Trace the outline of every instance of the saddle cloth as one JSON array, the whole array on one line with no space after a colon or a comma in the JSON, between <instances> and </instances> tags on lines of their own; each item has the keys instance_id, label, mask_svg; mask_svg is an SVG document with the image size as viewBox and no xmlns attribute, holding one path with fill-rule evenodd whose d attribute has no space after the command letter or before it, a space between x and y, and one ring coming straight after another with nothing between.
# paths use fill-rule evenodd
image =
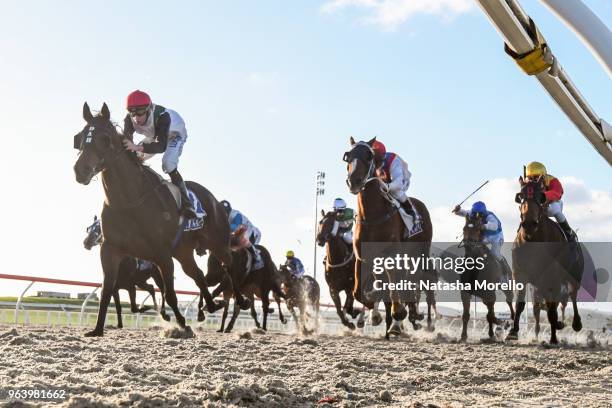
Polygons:
<instances>
[{"instance_id":1,"label":"saddle cloth","mask_svg":"<svg viewBox=\"0 0 612 408\"><path fill-rule=\"evenodd\" d=\"M191 191L192 190L187 189L188 195L192 205L196 212L198 218L186 220L184 224L184 231L191 231L201 229L203 226L204 219L206 216L206 212L196 194ZM181 206L181 197L179 188L172 183L168 181L164 180L165 185L169 190L174 198L177 206L179 209ZM183 220L181 216L180 224L183 224Z\"/></svg>"},{"instance_id":2,"label":"saddle cloth","mask_svg":"<svg viewBox=\"0 0 612 408\"><path fill-rule=\"evenodd\" d=\"M422 219L415 206L411 204L413 210L415 214L414 218L408 214L398 202L398 209L406 228L404 238L407 239L422 232L423 231L422 224ZM407 199L410 200L410 198Z\"/></svg>"}]
</instances>

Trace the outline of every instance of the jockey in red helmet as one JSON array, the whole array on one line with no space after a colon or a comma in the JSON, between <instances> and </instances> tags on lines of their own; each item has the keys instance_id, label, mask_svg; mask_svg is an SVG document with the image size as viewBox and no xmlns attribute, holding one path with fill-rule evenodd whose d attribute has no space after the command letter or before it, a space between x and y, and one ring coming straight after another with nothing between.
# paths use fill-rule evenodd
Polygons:
<instances>
[{"instance_id":1,"label":"jockey in red helmet","mask_svg":"<svg viewBox=\"0 0 612 408\"><path fill-rule=\"evenodd\" d=\"M127 98L127 106L128 113L124 121L124 134L126 138L124 145L127 150L141 153L145 160L155 154L163 153L162 162L162 170L169 175L173 184L179 188L181 195L181 213L187 218L197 218L196 212L189 198L185 184L182 177L178 171L179 158L187 138L187 133L183 119L177 112L152 103L150 96L143 91L137 90L130 93ZM136 145L132 142L134 132L145 136L142 144Z\"/></svg>"},{"instance_id":2,"label":"jockey in red helmet","mask_svg":"<svg viewBox=\"0 0 612 408\"><path fill-rule=\"evenodd\" d=\"M378 174L388 185L389 191L393 197L399 201L402 207L406 212L415 221L416 215L409 198L406 193L410 185L411 174L405 161L400 156L395 153L387 152L385 145L381 141L375 140L372 146L374 153L375 164Z\"/></svg>"}]
</instances>

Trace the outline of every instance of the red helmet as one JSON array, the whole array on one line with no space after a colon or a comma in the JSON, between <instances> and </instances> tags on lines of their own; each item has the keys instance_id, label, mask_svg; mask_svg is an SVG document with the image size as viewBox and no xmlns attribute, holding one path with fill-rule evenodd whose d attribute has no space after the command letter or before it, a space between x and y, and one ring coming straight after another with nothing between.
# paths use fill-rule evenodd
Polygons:
<instances>
[{"instance_id":1,"label":"red helmet","mask_svg":"<svg viewBox=\"0 0 612 408\"><path fill-rule=\"evenodd\" d=\"M145 92L139 90L135 90L128 95L127 100L127 109L138 107L147 106L151 104L151 99L149 95Z\"/></svg>"},{"instance_id":2,"label":"red helmet","mask_svg":"<svg viewBox=\"0 0 612 408\"><path fill-rule=\"evenodd\" d=\"M386 149L385 145L381 142L377 140L373 142L372 148L377 156L384 156L386 153Z\"/></svg>"}]
</instances>

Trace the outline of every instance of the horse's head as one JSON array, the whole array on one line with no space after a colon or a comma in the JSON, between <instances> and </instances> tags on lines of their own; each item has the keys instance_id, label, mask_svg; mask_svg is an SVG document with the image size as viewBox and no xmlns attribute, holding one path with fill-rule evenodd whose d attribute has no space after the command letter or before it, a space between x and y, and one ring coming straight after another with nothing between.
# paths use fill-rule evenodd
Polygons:
<instances>
[{"instance_id":1,"label":"horse's head","mask_svg":"<svg viewBox=\"0 0 612 408\"><path fill-rule=\"evenodd\" d=\"M86 229L87 235L83 242L85 249L89 250L93 247L100 244L102 241L102 233L100 224L100 220L94 215L94 222Z\"/></svg>"},{"instance_id":2,"label":"horse's head","mask_svg":"<svg viewBox=\"0 0 612 408\"><path fill-rule=\"evenodd\" d=\"M515 201L520 204L521 222L521 226L529 236L536 232L541 221L545 214L545 210L544 206L547 200L544 191L544 184L543 179L541 176L536 179L529 179L525 180L521 177L518 179L521 186L521 192L516 194Z\"/></svg>"},{"instance_id":3,"label":"horse's head","mask_svg":"<svg viewBox=\"0 0 612 408\"><path fill-rule=\"evenodd\" d=\"M339 224L336 219L336 213L332 211L326 213L321 209L321 214L323 218L319 221L318 232L316 238L316 240L319 246L323 246L334 237L336 236Z\"/></svg>"},{"instance_id":4,"label":"horse's head","mask_svg":"<svg viewBox=\"0 0 612 408\"><path fill-rule=\"evenodd\" d=\"M473 244L481 242L482 226L484 223L484 219L483 214L479 213L468 213L465 218L466 220L465 224L463 228L463 244Z\"/></svg>"},{"instance_id":5,"label":"horse's head","mask_svg":"<svg viewBox=\"0 0 612 408\"><path fill-rule=\"evenodd\" d=\"M121 137L110 119L110 110L104 102L100 114L93 116L87 103L83 105L83 118L87 123L81 132L74 136L74 148L79 150L80 154L74 166L74 169L77 182L87 185L96 174L103 170L107 164L124 151L121 141Z\"/></svg>"},{"instance_id":6,"label":"horse's head","mask_svg":"<svg viewBox=\"0 0 612 408\"><path fill-rule=\"evenodd\" d=\"M352 194L357 194L364 189L366 185L375 175L375 155L372 146L376 139L374 138L367 142L361 141L356 143L352 136L350 139L351 149L344 153L343 159L347 164L347 178L346 182Z\"/></svg>"}]
</instances>

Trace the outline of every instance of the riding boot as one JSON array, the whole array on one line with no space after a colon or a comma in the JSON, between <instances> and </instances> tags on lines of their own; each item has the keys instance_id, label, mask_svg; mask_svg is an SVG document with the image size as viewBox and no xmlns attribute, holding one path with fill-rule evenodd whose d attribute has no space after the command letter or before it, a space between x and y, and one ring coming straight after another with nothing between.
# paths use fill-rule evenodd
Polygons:
<instances>
[{"instance_id":1,"label":"riding boot","mask_svg":"<svg viewBox=\"0 0 612 408\"><path fill-rule=\"evenodd\" d=\"M401 206L405 211L408 215L412 217L415 223L416 223L416 214L414 209L409 199L406 199L402 204L401 202Z\"/></svg>"},{"instance_id":2,"label":"riding boot","mask_svg":"<svg viewBox=\"0 0 612 408\"><path fill-rule=\"evenodd\" d=\"M502 255L502 257L499 261L501 265L502 271L502 282L505 283L509 282L509 279L510 281L512 275L512 271L506 259Z\"/></svg>"},{"instance_id":3,"label":"riding boot","mask_svg":"<svg viewBox=\"0 0 612 408\"><path fill-rule=\"evenodd\" d=\"M563 230L568 240L568 242L573 242L573 243L577 242L577 238L575 233L569 225L567 221L566 219L566 221L559 223L559 224Z\"/></svg>"},{"instance_id":4,"label":"riding boot","mask_svg":"<svg viewBox=\"0 0 612 408\"><path fill-rule=\"evenodd\" d=\"M181 206L180 211L183 216L188 219L193 219L197 218L197 214L192 204L188 194L186 186L177 169L169 173L172 183L179 188L181 197Z\"/></svg>"},{"instance_id":5,"label":"riding boot","mask_svg":"<svg viewBox=\"0 0 612 408\"><path fill-rule=\"evenodd\" d=\"M260 269L263 268L264 264L263 260L261 256L261 251L253 245L249 245L248 249L253 257L253 261L252 262L253 266L253 270L255 271Z\"/></svg>"}]
</instances>

